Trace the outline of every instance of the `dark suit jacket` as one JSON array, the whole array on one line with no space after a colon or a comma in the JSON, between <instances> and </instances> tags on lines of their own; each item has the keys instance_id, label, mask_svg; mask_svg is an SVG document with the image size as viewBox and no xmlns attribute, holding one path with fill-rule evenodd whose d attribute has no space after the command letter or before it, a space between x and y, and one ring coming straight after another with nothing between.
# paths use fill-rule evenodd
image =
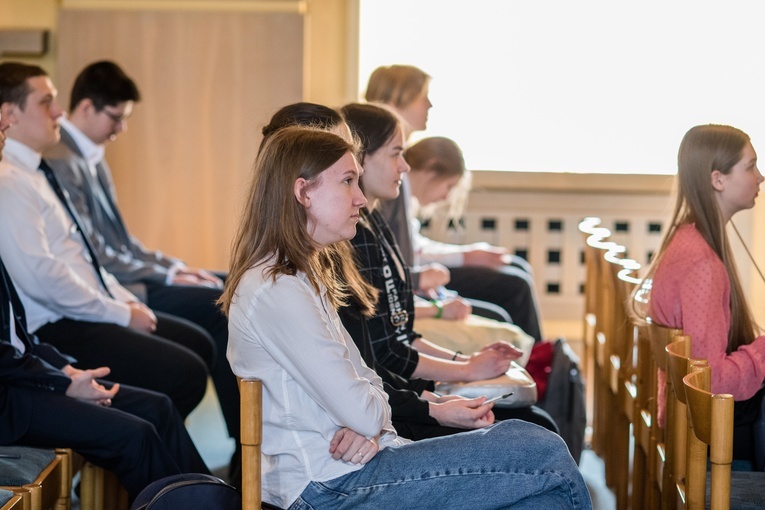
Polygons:
<instances>
[{"instance_id":1,"label":"dark suit jacket","mask_svg":"<svg viewBox=\"0 0 765 510\"><path fill-rule=\"evenodd\" d=\"M32 410L31 405L25 397L22 388L64 394L71 380L60 369L71 362L52 346L39 343L27 330L23 307L3 264L0 260L0 286L4 285L1 276L5 275L11 296L6 296L4 288L0 288L0 304L3 308L2 319L2 338L0 338L0 444L8 444L24 434L30 424ZM10 343L10 336L5 333L10 330L8 321L14 319L8 315L9 298L12 304L17 323L16 332L27 349L22 353Z\"/></svg>"},{"instance_id":2,"label":"dark suit jacket","mask_svg":"<svg viewBox=\"0 0 765 510\"><path fill-rule=\"evenodd\" d=\"M118 209L111 171L105 161L96 165L96 177L90 172L87 162L69 133L62 127L61 132L61 140L57 146L45 153L45 157L56 175L63 188L68 192L70 199L83 221L95 248L100 262L105 269L116 277L118 281L141 297L146 291L139 286L146 283L165 283L169 268L179 261L160 252L146 249L137 239L130 235Z\"/></svg>"}]
</instances>

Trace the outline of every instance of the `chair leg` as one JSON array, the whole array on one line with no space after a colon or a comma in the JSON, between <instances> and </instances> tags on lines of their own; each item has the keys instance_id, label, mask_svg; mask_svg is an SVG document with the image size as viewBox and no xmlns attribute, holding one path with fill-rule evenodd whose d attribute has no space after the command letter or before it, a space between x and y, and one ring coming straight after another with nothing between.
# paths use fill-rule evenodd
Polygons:
<instances>
[{"instance_id":1,"label":"chair leg","mask_svg":"<svg viewBox=\"0 0 765 510\"><path fill-rule=\"evenodd\" d=\"M104 471L104 510L129 510L129 497L126 490L123 488L115 474L109 471Z\"/></svg>"},{"instance_id":2,"label":"chair leg","mask_svg":"<svg viewBox=\"0 0 765 510\"><path fill-rule=\"evenodd\" d=\"M616 472L615 483L615 492L617 503L618 510L626 510L629 506L629 471L630 467L629 456L629 424L625 416L621 414L614 419L615 437L614 450L614 468Z\"/></svg>"},{"instance_id":3,"label":"chair leg","mask_svg":"<svg viewBox=\"0 0 765 510\"><path fill-rule=\"evenodd\" d=\"M59 491L59 497L54 508L57 510L71 510L71 502L72 482L73 472L72 459L73 453L71 449L65 448L56 449L56 453L62 457L61 485Z\"/></svg>"},{"instance_id":4,"label":"chair leg","mask_svg":"<svg viewBox=\"0 0 765 510\"><path fill-rule=\"evenodd\" d=\"M646 473L647 465L645 453L639 444L635 444L633 456L633 464L631 478L631 509L637 509L648 508L647 499L647 492Z\"/></svg>"},{"instance_id":5,"label":"chair leg","mask_svg":"<svg viewBox=\"0 0 765 510\"><path fill-rule=\"evenodd\" d=\"M104 470L88 462L83 465L81 473L80 492L80 500L81 510L104 510L103 504L104 498Z\"/></svg>"}]
</instances>

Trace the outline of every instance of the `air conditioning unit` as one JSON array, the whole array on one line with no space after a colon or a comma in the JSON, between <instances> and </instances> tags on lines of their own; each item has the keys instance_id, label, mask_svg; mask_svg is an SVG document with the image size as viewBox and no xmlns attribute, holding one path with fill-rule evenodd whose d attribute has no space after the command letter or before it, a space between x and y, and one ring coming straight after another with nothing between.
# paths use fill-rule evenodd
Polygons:
<instances>
[{"instance_id":1,"label":"air conditioning unit","mask_svg":"<svg viewBox=\"0 0 765 510\"><path fill-rule=\"evenodd\" d=\"M0 29L0 56L31 57L37 57L42 56L48 51L48 29Z\"/></svg>"}]
</instances>

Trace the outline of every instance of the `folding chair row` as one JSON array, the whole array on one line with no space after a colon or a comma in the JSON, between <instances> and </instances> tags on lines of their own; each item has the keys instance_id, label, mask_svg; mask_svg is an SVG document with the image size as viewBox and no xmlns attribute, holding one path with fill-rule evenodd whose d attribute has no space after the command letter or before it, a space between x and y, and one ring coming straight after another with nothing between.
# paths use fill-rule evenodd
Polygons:
<instances>
[{"instance_id":1,"label":"folding chair row","mask_svg":"<svg viewBox=\"0 0 765 510\"><path fill-rule=\"evenodd\" d=\"M698 495L706 485L706 449L698 446L692 465L690 445L705 438L695 436L686 407L686 385L682 382L690 352L690 339L681 335L682 331L653 324L650 318L643 321L634 319L630 299L633 286L639 280L628 273L640 267L624 257L626 249L606 240L611 232L598 226L600 222L598 218L588 218L579 225L587 240L585 259L587 269L584 324L585 360L593 395L592 441L595 452L604 459L607 485L615 491L618 509L652 509L703 508L704 497ZM765 480L757 473L733 472L733 501L742 508L765 508L765 496L753 495L745 488L739 480L744 479L759 486ZM729 508L721 503L730 499L723 489L714 489L722 482L712 483L713 508ZM721 477L731 485L730 463L725 456L718 456L716 472L729 472ZM691 473L702 474L701 482L690 481ZM710 396L711 401L723 400L720 396ZM732 437L728 455L732 456ZM717 433L708 438L717 439Z\"/></svg>"},{"instance_id":2,"label":"folding chair row","mask_svg":"<svg viewBox=\"0 0 765 510\"><path fill-rule=\"evenodd\" d=\"M14 446L0 447L2 456L0 466L0 488L14 493L20 497L22 504L21 508L32 510L62 510L71 508L70 495L71 491L70 450L49 450Z\"/></svg>"},{"instance_id":3,"label":"folding chair row","mask_svg":"<svg viewBox=\"0 0 765 510\"><path fill-rule=\"evenodd\" d=\"M82 457L67 448L51 450L23 447L1 447L0 451L3 455L0 464L0 488L14 492L21 497L23 510L67 510L71 508L72 481L75 474L80 471L80 510L128 510L129 504L127 492L122 488L114 474L85 461ZM1 476L5 466L11 474L10 478Z\"/></svg>"},{"instance_id":4,"label":"folding chair row","mask_svg":"<svg viewBox=\"0 0 765 510\"><path fill-rule=\"evenodd\" d=\"M584 326L586 367L592 367L588 373L592 388L593 416L592 422L593 430L592 441L594 451L604 459L607 485L615 491L618 509L629 508L630 466L630 433L637 414L636 400L638 399L635 353L637 339L634 327L629 317L628 299L637 280L633 274L640 266L636 261L624 257L626 248L607 240L611 232L599 226L600 220L596 218L586 218L580 225L580 230L586 234L585 258L587 273L585 293L585 309Z\"/></svg>"}]
</instances>

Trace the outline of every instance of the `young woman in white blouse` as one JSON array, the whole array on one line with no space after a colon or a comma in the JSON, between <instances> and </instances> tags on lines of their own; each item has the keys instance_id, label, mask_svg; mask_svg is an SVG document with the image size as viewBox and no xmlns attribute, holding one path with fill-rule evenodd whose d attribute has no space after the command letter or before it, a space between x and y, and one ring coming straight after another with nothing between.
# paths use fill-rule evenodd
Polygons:
<instances>
[{"instance_id":1,"label":"young woman in white blouse","mask_svg":"<svg viewBox=\"0 0 765 510\"><path fill-rule=\"evenodd\" d=\"M413 443L398 437L390 422L390 408L380 380L365 364L337 316L337 307L353 300L372 310L375 294L366 286L340 243L354 237L360 210L367 202L359 187L359 170L354 146L332 133L304 127L287 127L271 135L258 155L240 227L233 246L232 263L222 303L230 321L229 359L235 375L263 379L263 423L262 468L264 501L292 509L437 508L441 509L592 508L588 491L561 438L536 425L518 421L503 422L477 431Z\"/></svg>"}]
</instances>

